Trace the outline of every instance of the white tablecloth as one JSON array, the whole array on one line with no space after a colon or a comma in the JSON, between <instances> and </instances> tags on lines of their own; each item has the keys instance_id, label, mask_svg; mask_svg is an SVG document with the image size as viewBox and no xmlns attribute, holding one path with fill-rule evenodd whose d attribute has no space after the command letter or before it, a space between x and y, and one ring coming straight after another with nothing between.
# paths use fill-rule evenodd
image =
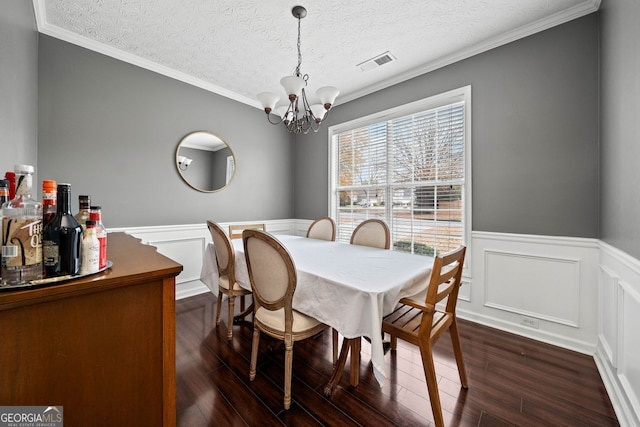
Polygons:
<instances>
[{"instance_id":1,"label":"white tablecloth","mask_svg":"<svg viewBox=\"0 0 640 427\"><path fill-rule=\"evenodd\" d=\"M287 235L275 236L290 252L297 270L298 281L292 306L297 310L313 317L336 329L348 339L366 335L371 341L371 356L375 375L380 385L384 384L385 372L383 344L380 331L383 317L391 312L401 298L424 296L434 258L400 252ZM200 279L217 295L217 269L213 247L210 243L206 250ZM236 252L235 263L236 279L241 286L250 289L250 285L242 240L232 240Z\"/></svg>"}]
</instances>

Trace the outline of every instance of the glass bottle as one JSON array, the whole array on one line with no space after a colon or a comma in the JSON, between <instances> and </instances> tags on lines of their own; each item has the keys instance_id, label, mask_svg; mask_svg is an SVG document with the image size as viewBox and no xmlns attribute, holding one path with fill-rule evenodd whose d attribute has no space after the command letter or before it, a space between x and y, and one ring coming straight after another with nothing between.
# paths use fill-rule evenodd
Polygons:
<instances>
[{"instance_id":1,"label":"glass bottle","mask_svg":"<svg viewBox=\"0 0 640 427\"><path fill-rule=\"evenodd\" d=\"M9 201L9 181L2 179L0 181L0 234L2 231L2 205ZM2 261L1 250L0 253L0 266L2 265ZM1 282L1 270L0 272L0 284Z\"/></svg>"},{"instance_id":2,"label":"glass bottle","mask_svg":"<svg viewBox=\"0 0 640 427\"><path fill-rule=\"evenodd\" d=\"M57 210L56 203L57 199L56 182L55 180L42 180L42 193L43 215L43 229L52 221L56 214Z\"/></svg>"},{"instance_id":3,"label":"glass bottle","mask_svg":"<svg viewBox=\"0 0 640 427\"><path fill-rule=\"evenodd\" d=\"M5 180L9 181L9 200L11 200L15 198L16 188L16 173L14 172L6 172L5 175Z\"/></svg>"},{"instance_id":4,"label":"glass bottle","mask_svg":"<svg viewBox=\"0 0 640 427\"><path fill-rule=\"evenodd\" d=\"M9 193L9 181L4 179L0 179L0 207L1 209L2 205L10 200Z\"/></svg>"},{"instance_id":5,"label":"glass bottle","mask_svg":"<svg viewBox=\"0 0 640 427\"><path fill-rule=\"evenodd\" d=\"M96 232L98 239L100 243L100 261L99 265L101 269L105 268L107 264L107 232L102 222L101 206L91 206L90 211L90 220L96 221Z\"/></svg>"},{"instance_id":6,"label":"glass bottle","mask_svg":"<svg viewBox=\"0 0 640 427\"><path fill-rule=\"evenodd\" d=\"M92 220L87 220L86 224L86 228L83 234L82 241L80 274L90 274L98 272L100 269L99 265L100 259L100 244L96 232L96 221Z\"/></svg>"},{"instance_id":7,"label":"glass bottle","mask_svg":"<svg viewBox=\"0 0 640 427\"><path fill-rule=\"evenodd\" d=\"M57 210L56 215L44 230L43 235L43 243L44 265L47 277L52 277L66 275L78 275L80 267L80 258L82 234L82 228L78 222L71 213L70 202L71 195L70 190L70 184L65 183L57 184Z\"/></svg>"},{"instance_id":8,"label":"glass bottle","mask_svg":"<svg viewBox=\"0 0 640 427\"><path fill-rule=\"evenodd\" d=\"M42 204L32 198L32 188L34 168L30 165L15 165L16 183L16 197L2 205L2 262L1 273L3 285L15 285L42 278Z\"/></svg>"},{"instance_id":9,"label":"glass bottle","mask_svg":"<svg viewBox=\"0 0 640 427\"><path fill-rule=\"evenodd\" d=\"M82 227L84 231L86 224L86 222L89 218L90 206L90 195L79 195L79 210L75 217L75 218Z\"/></svg>"}]
</instances>

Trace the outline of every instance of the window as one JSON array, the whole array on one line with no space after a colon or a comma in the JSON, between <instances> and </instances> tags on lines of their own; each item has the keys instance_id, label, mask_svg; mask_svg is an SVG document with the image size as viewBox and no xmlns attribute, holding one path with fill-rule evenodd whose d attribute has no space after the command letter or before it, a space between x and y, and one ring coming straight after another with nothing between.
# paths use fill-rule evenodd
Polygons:
<instances>
[{"instance_id":1,"label":"window","mask_svg":"<svg viewBox=\"0 0 640 427\"><path fill-rule=\"evenodd\" d=\"M331 173L330 202L332 214L336 221L338 241L348 242L352 232L361 221L371 218L383 219L391 227L392 249L427 255L445 252L467 242L470 226L470 86L329 128Z\"/></svg>"}]
</instances>

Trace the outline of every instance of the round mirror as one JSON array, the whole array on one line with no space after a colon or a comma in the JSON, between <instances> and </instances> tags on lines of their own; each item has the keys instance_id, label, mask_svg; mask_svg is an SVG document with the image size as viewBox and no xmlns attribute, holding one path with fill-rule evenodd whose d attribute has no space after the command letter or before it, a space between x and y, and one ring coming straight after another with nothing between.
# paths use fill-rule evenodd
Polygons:
<instances>
[{"instance_id":1,"label":"round mirror","mask_svg":"<svg viewBox=\"0 0 640 427\"><path fill-rule=\"evenodd\" d=\"M235 158L228 144L218 136L206 131L196 131L185 136L178 145L176 152L176 166L180 175L187 184L198 191L207 192L219 191L229 184L235 173Z\"/></svg>"}]
</instances>

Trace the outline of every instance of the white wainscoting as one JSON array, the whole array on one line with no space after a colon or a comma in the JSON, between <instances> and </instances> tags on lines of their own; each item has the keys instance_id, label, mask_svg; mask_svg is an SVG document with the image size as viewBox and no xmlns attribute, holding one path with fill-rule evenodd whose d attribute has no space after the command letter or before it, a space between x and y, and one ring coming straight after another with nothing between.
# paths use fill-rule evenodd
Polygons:
<instances>
[{"instance_id":1,"label":"white wainscoting","mask_svg":"<svg viewBox=\"0 0 640 427\"><path fill-rule=\"evenodd\" d=\"M460 317L559 346L592 355L595 351L597 327L597 281L598 243L596 239L592 239L482 232L473 232L471 248L472 263L470 295L467 300L462 299L458 304Z\"/></svg>"},{"instance_id":2,"label":"white wainscoting","mask_svg":"<svg viewBox=\"0 0 640 427\"><path fill-rule=\"evenodd\" d=\"M640 426L640 333L639 329L640 321L640 261L605 243L600 241L599 287L598 306L598 342L595 360L603 379L621 425L626 426Z\"/></svg>"},{"instance_id":3,"label":"white wainscoting","mask_svg":"<svg viewBox=\"0 0 640 427\"><path fill-rule=\"evenodd\" d=\"M176 261L183 265L183 270L176 278L176 298L180 299L211 291L199 280L206 246L212 240L205 222L200 224L114 228L109 228L108 232L125 232L139 238L142 242L156 247L158 252ZM249 221L233 222L233 224L254 223L264 223L267 230L273 234L288 234L305 235L308 227L312 221L300 220L270 220L268 221ZM218 223L226 230L230 223Z\"/></svg>"}]
</instances>

